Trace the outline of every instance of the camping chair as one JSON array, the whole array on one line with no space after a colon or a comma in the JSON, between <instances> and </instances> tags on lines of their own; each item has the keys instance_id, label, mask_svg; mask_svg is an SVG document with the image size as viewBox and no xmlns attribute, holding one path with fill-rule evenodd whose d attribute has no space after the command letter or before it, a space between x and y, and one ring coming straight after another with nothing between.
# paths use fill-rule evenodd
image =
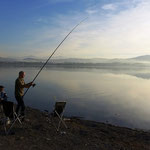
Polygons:
<instances>
[{"instance_id":1,"label":"camping chair","mask_svg":"<svg viewBox=\"0 0 150 150\"><path fill-rule=\"evenodd\" d=\"M1 121L4 126L5 132L7 136L10 132L10 131L14 125L17 120L18 120L20 124L22 124L18 116L14 110L14 103L9 101L2 101L3 117L1 120ZM7 125L9 125L10 123L10 126L7 130ZM9 119L11 120L8 120Z\"/></svg>"},{"instance_id":2,"label":"camping chair","mask_svg":"<svg viewBox=\"0 0 150 150\"><path fill-rule=\"evenodd\" d=\"M66 104L66 102L64 101L62 102L56 102L54 108L53 112L50 114L50 117L51 121L55 127L57 131L59 131L61 123L63 124L66 129L68 128L65 122L64 121L63 117ZM56 120L58 120L58 125L56 125Z\"/></svg>"}]
</instances>

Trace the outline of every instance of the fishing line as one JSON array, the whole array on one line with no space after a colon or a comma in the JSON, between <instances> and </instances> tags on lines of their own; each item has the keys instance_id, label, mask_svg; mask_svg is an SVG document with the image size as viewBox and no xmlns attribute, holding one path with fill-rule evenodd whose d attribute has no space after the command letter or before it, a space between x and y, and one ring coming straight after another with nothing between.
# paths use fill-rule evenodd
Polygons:
<instances>
[{"instance_id":1,"label":"fishing line","mask_svg":"<svg viewBox=\"0 0 150 150\"><path fill-rule=\"evenodd\" d=\"M74 27L65 37L55 49L53 52L46 61L38 72L37 74L32 81L33 83L39 75L40 73L46 65L48 62L50 60L57 50L67 38L81 23L85 21L88 17L84 19L75 26ZM27 89L24 94L23 97L24 97L30 88L31 87L27 88Z\"/></svg>"}]
</instances>

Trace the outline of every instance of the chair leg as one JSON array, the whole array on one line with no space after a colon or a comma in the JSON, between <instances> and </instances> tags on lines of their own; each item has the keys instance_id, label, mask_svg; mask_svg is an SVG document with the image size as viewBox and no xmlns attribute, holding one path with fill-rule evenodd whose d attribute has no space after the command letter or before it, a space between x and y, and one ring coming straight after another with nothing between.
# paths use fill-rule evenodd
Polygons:
<instances>
[{"instance_id":1,"label":"chair leg","mask_svg":"<svg viewBox=\"0 0 150 150\"><path fill-rule=\"evenodd\" d=\"M4 128L6 136L7 134L6 124L4 122Z\"/></svg>"},{"instance_id":2,"label":"chair leg","mask_svg":"<svg viewBox=\"0 0 150 150\"><path fill-rule=\"evenodd\" d=\"M14 119L12 124L7 132L8 135L10 131L14 125L17 120L18 120L18 121L22 126L22 123L17 114L14 112L15 119Z\"/></svg>"},{"instance_id":3,"label":"chair leg","mask_svg":"<svg viewBox=\"0 0 150 150\"><path fill-rule=\"evenodd\" d=\"M7 127L5 126L7 126L6 119L7 118L3 118L2 120L4 129L6 135L8 135Z\"/></svg>"},{"instance_id":4,"label":"chair leg","mask_svg":"<svg viewBox=\"0 0 150 150\"><path fill-rule=\"evenodd\" d=\"M64 121L62 117L60 117L60 120L58 126L58 132L61 124L62 122L66 129L68 128Z\"/></svg>"},{"instance_id":5,"label":"chair leg","mask_svg":"<svg viewBox=\"0 0 150 150\"><path fill-rule=\"evenodd\" d=\"M19 122L21 125L22 123L19 117L16 113L15 111L14 114L14 115Z\"/></svg>"},{"instance_id":6,"label":"chair leg","mask_svg":"<svg viewBox=\"0 0 150 150\"><path fill-rule=\"evenodd\" d=\"M56 110L55 112L60 120L58 126L57 130L58 132L60 127L61 121L67 130L67 128L68 128L63 119L63 115L64 111L63 110L61 117L57 112Z\"/></svg>"}]
</instances>

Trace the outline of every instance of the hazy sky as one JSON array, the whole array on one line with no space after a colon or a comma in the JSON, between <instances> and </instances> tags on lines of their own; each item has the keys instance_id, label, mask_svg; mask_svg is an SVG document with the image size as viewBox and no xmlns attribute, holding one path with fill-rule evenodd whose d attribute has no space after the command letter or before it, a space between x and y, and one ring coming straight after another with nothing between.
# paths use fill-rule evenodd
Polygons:
<instances>
[{"instance_id":1,"label":"hazy sky","mask_svg":"<svg viewBox=\"0 0 150 150\"><path fill-rule=\"evenodd\" d=\"M90 17L76 29L63 44L55 55L55 57L88 58L98 57L107 58L124 58L150 54L150 0L0 0L0 56L7 57L21 57L25 56L48 57L70 30L85 17Z\"/></svg>"}]
</instances>

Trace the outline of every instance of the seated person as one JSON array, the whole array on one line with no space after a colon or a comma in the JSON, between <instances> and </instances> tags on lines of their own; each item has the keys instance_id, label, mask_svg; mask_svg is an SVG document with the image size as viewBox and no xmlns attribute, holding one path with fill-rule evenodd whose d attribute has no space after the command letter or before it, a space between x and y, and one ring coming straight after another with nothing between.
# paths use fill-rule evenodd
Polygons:
<instances>
[{"instance_id":1,"label":"seated person","mask_svg":"<svg viewBox=\"0 0 150 150\"><path fill-rule=\"evenodd\" d=\"M4 86L0 86L0 102L3 100L7 101L7 97L8 99L7 95L4 90Z\"/></svg>"},{"instance_id":2,"label":"seated person","mask_svg":"<svg viewBox=\"0 0 150 150\"><path fill-rule=\"evenodd\" d=\"M8 99L6 92L4 90L4 86L0 85L0 103L1 107L0 105L0 111L3 111L2 105L1 105L3 101L7 101L7 97ZM8 116L6 119L6 124L10 124L10 120Z\"/></svg>"}]
</instances>

